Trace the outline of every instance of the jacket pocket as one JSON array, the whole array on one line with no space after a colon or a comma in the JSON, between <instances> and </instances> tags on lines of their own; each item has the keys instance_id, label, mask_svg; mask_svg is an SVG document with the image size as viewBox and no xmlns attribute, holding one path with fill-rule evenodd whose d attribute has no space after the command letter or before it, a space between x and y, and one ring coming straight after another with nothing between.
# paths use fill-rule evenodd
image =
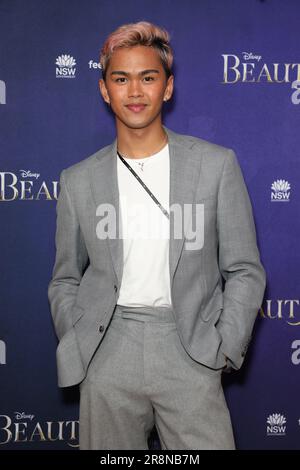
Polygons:
<instances>
[{"instance_id":1,"label":"jacket pocket","mask_svg":"<svg viewBox=\"0 0 300 470\"><path fill-rule=\"evenodd\" d=\"M206 322L210 321L213 318L216 322L219 317L220 316L223 309L223 296L222 292L217 292L217 294L214 294L210 301L208 303L204 308L200 310L200 315L203 321Z\"/></svg>"}]
</instances>

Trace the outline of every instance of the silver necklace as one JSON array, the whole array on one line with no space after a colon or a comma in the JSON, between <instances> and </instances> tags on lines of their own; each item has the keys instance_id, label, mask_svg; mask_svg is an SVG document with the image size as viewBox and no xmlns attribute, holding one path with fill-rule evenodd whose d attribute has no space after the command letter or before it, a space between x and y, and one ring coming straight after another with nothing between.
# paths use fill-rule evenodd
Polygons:
<instances>
[{"instance_id":1,"label":"silver necklace","mask_svg":"<svg viewBox=\"0 0 300 470\"><path fill-rule=\"evenodd\" d=\"M144 171L143 166L144 166L144 162L137 162L141 170Z\"/></svg>"},{"instance_id":2,"label":"silver necklace","mask_svg":"<svg viewBox=\"0 0 300 470\"><path fill-rule=\"evenodd\" d=\"M140 162L135 159L134 160L136 161L134 162L138 164L138 165L142 172L143 170L144 172L144 166L145 162ZM163 144L160 148L161 149L154 153L158 153L164 146L168 140L168 136L165 132L165 138ZM148 158L147 156L146 158Z\"/></svg>"}]
</instances>

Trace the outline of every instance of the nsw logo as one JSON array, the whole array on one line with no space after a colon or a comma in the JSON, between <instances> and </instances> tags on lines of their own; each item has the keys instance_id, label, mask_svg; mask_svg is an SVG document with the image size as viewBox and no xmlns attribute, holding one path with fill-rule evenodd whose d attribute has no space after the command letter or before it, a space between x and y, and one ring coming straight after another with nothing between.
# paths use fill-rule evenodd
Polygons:
<instances>
[{"instance_id":1,"label":"nsw logo","mask_svg":"<svg viewBox=\"0 0 300 470\"><path fill-rule=\"evenodd\" d=\"M286 421L287 423L285 416L278 413L274 413L268 417L267 420L267 435L270 436L285 436L286 434Z\"/></svg>"},{"instance_id":2,"label":"nsw logo","mask_svg":"<svg viewBox=\"0 0 300 470\"><path fill-rule=\"evenodd\" d=\"M271 186L271 191L272 189L271 196L271 201L274 202L289 202L290 200L290 191L291 187L288 181L281 179L274 181Z\"/></svg>"},{"instance_id":3,"label":"nsw logo","mask_svg":"<svg viewBox=\"0 0 300 470\"><path fill-rule=\"evenodd\" d=\"M56 60L56 78L75 78L76 70L76 66L75 68L76 63L75 59L72 56L65 54L58 56Z\"/></svg>"}]
</instances>

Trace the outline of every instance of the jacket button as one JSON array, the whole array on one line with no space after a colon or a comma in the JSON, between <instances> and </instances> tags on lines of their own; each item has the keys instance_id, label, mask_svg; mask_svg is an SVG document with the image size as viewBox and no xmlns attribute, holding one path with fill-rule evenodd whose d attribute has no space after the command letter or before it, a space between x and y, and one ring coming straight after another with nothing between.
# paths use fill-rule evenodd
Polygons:
<instances>
[{"instance_id":1,"label":"jacket button","mask_svg":"<svg viewBox=\"0 0 300 470\"><path fill-rule=\"evenodd\" d=\"M104 325L101 324L99 327L99 332L102 333L103 332L105 328L104 329Z\"/></svg>"},{"instance_id":2,"label":"jacket button","mask_svg":"<svg viewBox=\"0 0 300 470\"><path fill-rule=\"evenodd\" d=\"M116 293L118 289L117 285L114 285L114 289Z\"/></svg>"}]
</instances>

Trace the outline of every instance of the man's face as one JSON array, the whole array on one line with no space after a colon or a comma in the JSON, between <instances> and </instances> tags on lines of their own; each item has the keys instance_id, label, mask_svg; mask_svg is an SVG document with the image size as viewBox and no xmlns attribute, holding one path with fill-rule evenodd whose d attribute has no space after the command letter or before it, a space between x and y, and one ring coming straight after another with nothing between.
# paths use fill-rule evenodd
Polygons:
<instances>
[{"instance_id":1,"label":"man's face","mask_svg":"<svg viewBox=\"0 0 300 470\"><path fill-rule=\"evenodd\" d=\"M137 129L146 127L152 123L156 118L160 118L161 109L164 99L168 99L172 96L174 76L170 76L168 80L158 54L156 50L151 47L145 46L134 46L129 48L121 48L116 50L112 55L106 75L106 83L101 78L99 81L100 91L105 101L110 104L117 120L129 128ZM140 107L130 108L130 105L144 105Z\"/></svg>"}]
</instances>

